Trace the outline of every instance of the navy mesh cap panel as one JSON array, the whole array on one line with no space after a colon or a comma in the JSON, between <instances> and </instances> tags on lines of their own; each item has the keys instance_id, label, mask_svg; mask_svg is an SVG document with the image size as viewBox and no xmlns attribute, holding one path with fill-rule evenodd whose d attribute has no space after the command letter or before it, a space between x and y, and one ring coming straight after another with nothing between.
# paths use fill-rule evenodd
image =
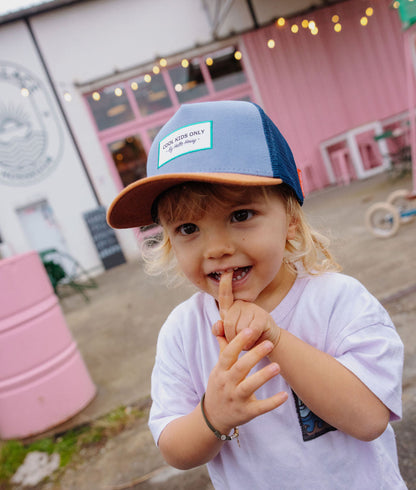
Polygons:
<instances>
[{"instance_id":1,"label":"navy mesh cap panel","mask_svg":"<svg viewBox=\"0 0 416 490\"><path fill-rule=\"evenodd\" d=\"M269 151L273 172L273 176L276 178L280 178L295 191L296 196L300 204L303 204L304 198L299 179L297 169L292 152L284 137L276 126L259 106L255 104L259 111L262 120L263 128Z\"/></svg>"}]
</instances>

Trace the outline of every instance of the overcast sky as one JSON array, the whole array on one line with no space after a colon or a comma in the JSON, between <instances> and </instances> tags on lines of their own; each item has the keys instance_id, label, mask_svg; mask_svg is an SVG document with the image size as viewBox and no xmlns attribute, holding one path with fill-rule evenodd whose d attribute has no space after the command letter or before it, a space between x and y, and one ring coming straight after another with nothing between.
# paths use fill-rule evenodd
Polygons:
<instances>
[{"instance_id":1,"label":"overcast sky","mask_svg":"<svg viewBox=\"0 0 416 490\"><path fill-rule=\"evenodd\" d=\"M52 0L0 0L0 16L23 9L39 5L45 3L47 3Z\"/></svg>"}]
</instances>

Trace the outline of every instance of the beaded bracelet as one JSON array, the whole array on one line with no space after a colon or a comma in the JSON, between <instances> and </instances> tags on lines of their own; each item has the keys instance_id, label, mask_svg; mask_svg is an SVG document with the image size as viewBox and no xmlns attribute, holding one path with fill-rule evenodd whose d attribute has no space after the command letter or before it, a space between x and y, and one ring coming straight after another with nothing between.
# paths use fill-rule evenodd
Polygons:
<instances>
[{"instance_id":1,"label":"beaded bracelet","mask_svg":"<svg viewBox=\"0 0 416 490\"><path fill-rule=\"evenodd\" d=\"M214 428L208 420L204 411L204 407L205 393L204 393L201 399L201 404L200 402L202 414L205 421L210 430L214 433L217 438L222 441L229 441L239 437L239 431L238 427L233 428L234 432L231 436L225 434L221 434L218 430Z\"/></svg>"}]
</instances>

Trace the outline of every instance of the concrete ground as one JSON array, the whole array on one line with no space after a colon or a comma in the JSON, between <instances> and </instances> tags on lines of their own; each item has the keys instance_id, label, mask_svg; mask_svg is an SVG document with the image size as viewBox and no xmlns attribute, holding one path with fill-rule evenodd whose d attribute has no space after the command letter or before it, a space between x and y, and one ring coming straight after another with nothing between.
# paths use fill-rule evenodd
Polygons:
<instances>
[{"instance_id":1,"label":"concrete ground","mask_svg":"<svg viewBox=\"0 0 416 490\"><path fill-rule=\"evenodd\" d=\"M194 291L188 286L177 289L167 289L160 280L145 276L140 260L110 270L98 277L99 289L88 292L91 301L87 304L79 294L66 298L61 302L65 317L98 390L96 398L79 415L54 430L59 432L94 419L122 405L145 404L150 392L150 375L153 364L157 334L161 325L172 308ZM376 239L364 227L364 213L373 202L385 200L389 193L398 188L412 189L410 176L393 182L384 174L368 180L353 182L350 186L329 188L308 196L303 208L314 226L332 238L332 248L346 273L359 279L388 309L405 344L405 365L403 383L404 419L395 424L402 473L410 489L416 489L416 343L414 332L416 325L416 222L401 226L397 235L389 239ZM153 443L145 421L139 421L136 425L110 440L99 452L85 453L83 462L75 468L68 469L57 485L49 484L37 487L41 489L90 490L135 488L146 489L212 489L204 467L182 473L165 466Z\"/></svg>"}]
</instances>

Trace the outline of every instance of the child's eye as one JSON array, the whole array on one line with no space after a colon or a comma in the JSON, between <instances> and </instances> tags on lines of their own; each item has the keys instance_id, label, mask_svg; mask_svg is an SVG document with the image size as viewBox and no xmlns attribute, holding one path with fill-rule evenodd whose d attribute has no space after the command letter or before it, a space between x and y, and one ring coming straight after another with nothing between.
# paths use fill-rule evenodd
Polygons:
<instances>
[{"instance_id":1,"label":"child's eye","mask_svg":"<svg viewBox=\"0 0 416 490\"><path fill-rule=\"evenodd\" d=\"M192 223L186 223L181 225L177 228L177 232L183 235L190 235L198 231L198 226Z\"/></svg>"},{"instance_id":2,"label":"child's eye","mask_svg":"<svg viewBox=\"0 0 416 490\"><path fill-rule=\"evenodd\" d=\"M242 209L236 211L232 213L231 220L233 222L242 222L247 220L251 218L254 214L255 213L251 210L246 209Z\"/></svg>"}]
</instances>

